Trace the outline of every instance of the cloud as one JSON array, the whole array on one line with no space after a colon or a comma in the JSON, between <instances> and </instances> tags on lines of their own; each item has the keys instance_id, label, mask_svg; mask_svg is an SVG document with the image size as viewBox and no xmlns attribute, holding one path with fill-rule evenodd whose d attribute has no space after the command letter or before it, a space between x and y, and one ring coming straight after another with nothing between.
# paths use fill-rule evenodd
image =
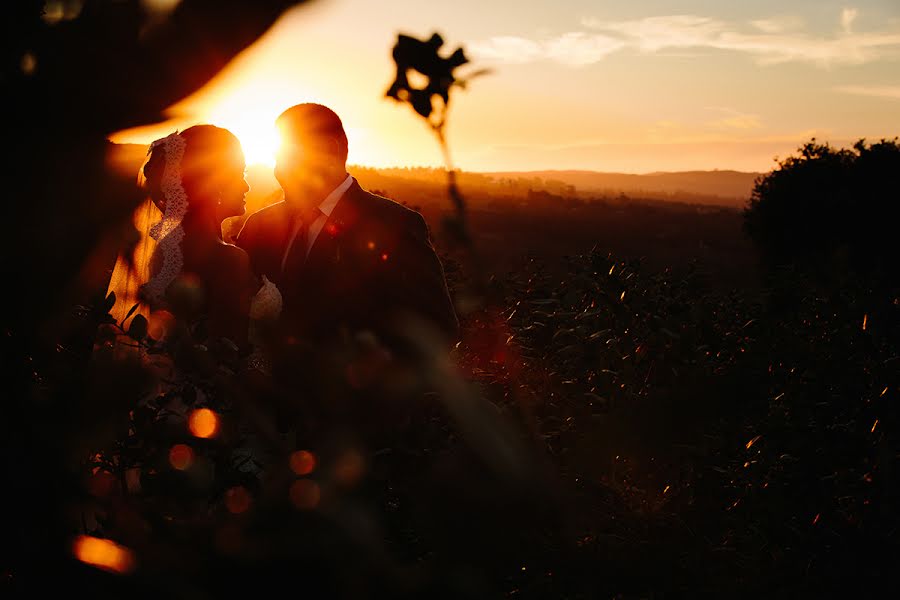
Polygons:
<instances>
[{"instance_id":1,"label":"cloud","mask_svg":"<svg viewBox=\"0 0 900 600\"><path fill-rule=\"evenodd\" d=\"M555 61L570 66L582 66L595 63L625 46L625 42L606 35L581 32L569 32L558 36L536 41L521 37L511 36L493 37L486 41L470 43L467 52L478 58L510 63L525 63L543 59Z\"/></svg>"},{"instance_id":2,"label":"cloud","mask_svg":"<svg viewBox=\"0 0 900 600\"><path fill-rule=\"evenodd\" d=\"M843 8L841 16L841 24L842 28L845 33L850 34L851 32L853 22L855 21L858 15L858 10L854 8Z\"/></svg>"},{"instance_id":3,"label":"cloud","mask_svg":"<svg viewBox=\"0 0 900 600\"><path fill-rule=\"evenodd\" d=\"M781 33L802 29L804 25L804 21L798 17L777 17L750 21L750 25L762 32L770 34Z\"/></svg>"},{"instance_id":4,"label":"cloud","mask_svg":"<svg viewBox=\"0 0 900 600\"><path fill-rule=\"evenodd\" d=\"M545 43L545 50L548 57L564 64L579 66L595 63L609 54L622 48L625 44L621 41L608 36L587 34L579 32L571 32Z\"/></svg>"},{"instance_id":5,"label":"cloud","mask_svg":"<svg viewBox=\"0 0 900 600\"><path fill-rule=\"evenodd\" d=\"M468 53L482 59L513 63L525 63L534 61L544 56L544 51L541 43L524 38L512 36L497 36L483 42L472 42L468 48Z\"/></svg>"},{"instance_id":6,"label":"cloud","mask_svg":"<svg viewBox=\"0 0 900 600\"><path fill-rule=\"evenodd\" d=\"M708 41L715 38L726 30L725 24L712 18L690 15L673 15L667 16L650 17L638 20L618 22L605 22L589 18L583 19L582 23L585 27L618 33L623 36L629 43L646 52L654 52L668 48L686 48L707 45Z\"/></svg>"},{"instance_id":7,"label":"cloud","mask_svg":"<svg viewBox=\"0 0 900 600\"><path fill-rule=\"evenodd\" d=\"M737 131L748 131L762 128L763 125L761 119L758 115L745 113L734 109L722 107L706 107L710 110L718 113L722 116L707 123L707 125L715 129Z\"/></svg>"},{"instance_id":8,"label":"cloud","mask_svg":"<svg viewBox=\"0 0 900 600\"><path fill-rule=\"evenodd\" d=\"M836 91L843 93L866 96L881 98L896 99L900 100L900 85L848 85L835 88Z\"/></svg>"},{"instance_id":9,"label":"cloud","mask_svg":"<svg viewBox=\"0 0 900 600\"><path fill-rule=\"evenodd\" d=\"M840 32L830 35L812 35L803 31L803 21L795 17L777 17L752 21L742 27L719 19L695 15L670 15L623 21L606 21L594 18L583 18L580 23L589 31L568 32L555 37L534 40L523 37L503 36L470 43L471 53L479 58L515 63L551 60L567 65L582 66L595 63L618 51L629 48L645 53L656 53L687 49L732 51L755 57L760 64L775 64L791 62L811 63L821 67L840 65L856 65L878 60L890 54L900 55L900 23L888 22L888 28L880 31L857 32L852 29L860 12L854 8L844 8L839 17Z\"/></svg>"},{"instance_id":10,"label":"cloud","mask_svg":"<svg viewBox=\"0 0 900 600\"><path fill-rule=\"evenodd\" d=\"M825 67L844 64L853 65L874 61L888 53L900 49L900 28L877 32L852 32L850 28L858 15L857 9L844 9L839 17L843 33L827 37L787 31L798 22L784 18L750 22L757 31L745 31L723 21L694 15L675 15L620 22L605 22L594 19L583 20L583 24L597 30L614 32L624 36L629 44L644 52L658 52L673 48L696 47L740 52L755 56L761 64L774 64L788 62L809 62Z\"/></svg>"}]
</instances>

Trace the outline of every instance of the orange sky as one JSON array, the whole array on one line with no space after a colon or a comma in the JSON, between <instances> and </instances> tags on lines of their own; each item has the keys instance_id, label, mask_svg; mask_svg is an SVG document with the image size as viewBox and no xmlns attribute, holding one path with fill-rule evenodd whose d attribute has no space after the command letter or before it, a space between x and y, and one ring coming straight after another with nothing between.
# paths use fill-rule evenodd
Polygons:
<instances>
[{"instance_id":1,"label":"orange sky","mask_svg":"<svg viewBox=\"0 0 900 600\"><path fill-rule=\"evenodd\" d=\"M310 100L327 104L343 118L350 142L350 163L378 166L439 165L442 158L432 136L413 111L382 97L393 76L390 49L399 31L426 38L437 27L447 41L447 52L462 44L476 67L491 67L494 73L474 81L468 90L457 92L449 123L449 136L457 167L475 171L561 169L633 172L699 169L769 170L775 155L785 156L811 136L844 146L859 138L894 137L900 132L900 7L895 0L865 0L850 4L830 0L744 3L697 0L650 0L640 3L605 3L571 0L556 3L458 0L448 6L403 0L325 0L287 12L269 32L200 91L169 109L170 122L113 134L113 141L146 143L177 129L204 122L227 127L241 138L250 163L270 161L275 141L272 122L285 107Z\"/></svg>"}]
</instances>

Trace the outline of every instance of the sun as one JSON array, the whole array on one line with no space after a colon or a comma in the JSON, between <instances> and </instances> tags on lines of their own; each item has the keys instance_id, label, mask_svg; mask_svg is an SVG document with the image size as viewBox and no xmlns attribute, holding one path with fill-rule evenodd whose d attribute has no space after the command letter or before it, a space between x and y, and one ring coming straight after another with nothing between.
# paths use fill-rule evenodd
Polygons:
<instances>
[{"instance_id":1,"label":"sun","mask_svg":"<svg viewBox=\"0 0 900 600\"><path fill-rule=\"evenodd\" d=\"M222 119L211 119L215 124L228 129L237 136L241 143L244 152L247 165L259 165L274 166L276 153L279 143L279 136L274 124L275 117L262 113L254 113L246 115Z\"/></svg>"}]
</instances>

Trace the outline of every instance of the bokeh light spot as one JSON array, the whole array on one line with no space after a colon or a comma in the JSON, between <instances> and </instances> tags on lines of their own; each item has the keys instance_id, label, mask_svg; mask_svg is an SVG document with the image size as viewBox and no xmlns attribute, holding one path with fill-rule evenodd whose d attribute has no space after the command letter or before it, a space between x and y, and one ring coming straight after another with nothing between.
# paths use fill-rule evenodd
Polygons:
<instances>
[{"instance_id":1,"label":"bokeh light spot","mask_svg":"<svg viewBox=\"0 0 900 600\"><path fill-rule=\"evenodd\" d=\"M28 52L22 57L20 66L22 70L25 75L29 76L33 75L37 67L37 60L34 54L30 52Z\"/></svg>"},{"instance_id":2,"label":"bokeh light spot","mask_svg":"<svg viewBox=\"0 0 900 600\"><path fill-rule=\"evenodd\" d=\"M215 412L207 408L202 408L193 411L190 415L189 420L189 427L192 434L197 437L202 438L210 438L214 436L219 429L218 418Z\"/></svg>"},{"instance_id":3,"label":"bokeh light spot","mask_svg":"<svg viewBox=\"0 0 900 600\"><path fill-rule=\"evenodd\" d=\"M292 484L289 492L291 501L295 507L301 510L310 510L316 508L319 504L321 492L318 483L309 479L301 479L296 481Z\"/></svg>"},{"instance_id":4,"label":"bokeh light spot","mask_svg":"<svg viewBox=\"0 0 900 600\"><path fill-rule=\"evenodd\" d=\"M314 454L305 450L293 452L290 458L290 467L295 474L302 476L312 473L316 465L316 459Z\"/></svg>"},{"instance_id":5,"label":"bokeh light spot","mask_svg":"<svg viewBox=\"0 0 900 600\"><path fill-rule=\"evenodd\" d=\"M134 557L130 550L110 540L83 535L76 538L73 547L73 554L80 561L110 572L119 573L129 573L134 567Z\"/></svg>"},{"instance_id":6,"label":"bokeh light spot","mask_svg":"<svg viewBox=\"0 0 900 600\"><path fill-rule=\"evenodd\" d=\"M361 454L355 450L347 450L336 460L333 466L332 473L336 482L340 484L348 487L356 484L363 475L365 467L365 462Z\"/></svg>"},{"instance_id":7,"label":"bokeh light spot","mask_svg":"<svg viewBox=\"0 0 900 600\"><path fill-rule=\"evenodd\" d=\"M172 446L169 452L169 462L173 468L183 471L189 469L193 464L195 455L193 450L191 447L184 444L177 444Z\"/></svg>"},{"instance_id":8,"label":"bokeh light spot","mask_svg":"<svg viewBox=\"0 0 900 600\"><path fill-rule=\"evenodd\" d=\"M233 514L240 514L247 511L250 507L252 503L252 498L247 489L242 486L235 486L226 491L224 498L226 509Z\"/></svg>"}]
</instances>

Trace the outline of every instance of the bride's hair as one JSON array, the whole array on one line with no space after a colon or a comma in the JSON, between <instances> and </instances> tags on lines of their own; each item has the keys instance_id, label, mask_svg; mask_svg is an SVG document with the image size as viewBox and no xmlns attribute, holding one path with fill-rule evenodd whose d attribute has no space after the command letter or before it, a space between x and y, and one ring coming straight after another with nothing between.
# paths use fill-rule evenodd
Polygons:
<instances>
[{"instance_id":1,"label":"bride's hair","mask_svg":"<svg viewBox=\"0 0 900 600\"><path fill-rule=\"evenodd\" d=\"M188 198L189 207L201 208L214 201L216 192L215 177L217 170L229 163L243 163L243 156L240 143L237 137L226 129L210 125L196 125L178 133L185 141L185 148L181 163L181 182ZM166 163L166 144L160 144L151 150L149 157L142 170L148 194L160 210L164 210L165 200L161 185Z\"/></svg>"}]
</instances>

